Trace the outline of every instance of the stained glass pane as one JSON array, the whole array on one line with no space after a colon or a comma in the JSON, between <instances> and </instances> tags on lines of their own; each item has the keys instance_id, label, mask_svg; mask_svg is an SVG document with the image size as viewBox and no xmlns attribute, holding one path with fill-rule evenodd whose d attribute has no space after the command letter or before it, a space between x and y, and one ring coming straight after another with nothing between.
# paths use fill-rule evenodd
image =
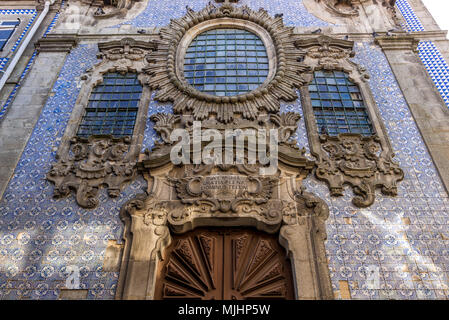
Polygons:
<instances>
[{"instance_id":1,"label":"stained glass pane","mask_svg":"<svg viewBox=\"0 0 449 320\"><path fill-rule=\"evenodd\" d=\"M186 52L184 70L184 76L187 82L193 86L198 90L210 94L220 96L232 96L246 93L255 89L265 81L268 75L269 68L267 52L262 40L256 35L248 31L239 29L213 29L200 34L191 43Z\"/></svg>"},{"instance_id":2,"label":"stained glass pane","mask_svg":"<svg viewBox=\"0 0 449 320\"><path fill-rule=\"evenodd\" d=\"M132 136L138 110L138 106L142 91L142 87L137 78L137 73L131 73L123 74L115 73L109 73L104 75L102 84L98 85L93 89L77 134L78 136L85 137L92 135L105 135L109 134L117 137L128 136Z\"/></svg>"}]
</instances>

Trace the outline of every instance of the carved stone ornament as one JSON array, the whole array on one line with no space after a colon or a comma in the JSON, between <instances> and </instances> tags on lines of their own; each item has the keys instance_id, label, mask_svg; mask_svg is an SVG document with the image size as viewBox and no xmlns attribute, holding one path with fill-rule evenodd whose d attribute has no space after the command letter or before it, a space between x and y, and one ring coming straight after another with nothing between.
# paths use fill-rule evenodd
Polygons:
<instances>
[{"instance_id":1,"label":"carved stone ornament","mask_svg":"<svg viewBox=\"0 0 449 320\"><path fill-rule=\"evenodd\" d=\"M104 19L119 15L120 14L124 15L127 11L131 9L136 2L141 0L97 0L93 1L89 0L81 0L81 2L87 5L97 8L94 12L93 16L96 18L100 18Z\"/></svg>"},{"instance_id":2,"label":"carved stone ornament","mask_svg":"<svg viewBox=\"0 0 449 320\"><path fill-rule=\"evenodd\" d=\"M370 32L374 31L395 31L402 30L401 24L404 22L398 13L395 6L396 0L304 0L304 4L309 11L321 19L334 24L350 24L355 26L360 31Z\"/></svg>"},{"instance_id":3,"label":"carved stone ornament","mask_svg":"<svg viewBox=\"0 0 449 320\"><path fill-rule=\"evenodd\" d=\"M358 4L368 1L366 0L314 0L317 2L322 3L325 8L332 13L342 16L347 17L354 16L358 16L359 14L359 9L357 5Z\"/></svg>"},{"instance_id":4,"label":"carved stone ornament","mask_svg":"<svg viewBox=\"0 0 449 320\"><path fill-rule=\"evenodd\" d=\"M148 76L142 72L144 56L156 48L155 44L150 42L136 41L130 38L126 38L119 41L115 41L98 44L99 52L98 57L102 60L96 65L87 71L81 78L81 91L57 154L57 163L53 164L52 168L47 175L47 179L55 184L54 196L58 198L68 196L71 190L76 191L76 199L79 205L85 208L95 208L99 202L97 198L99 187L107 186L109 196L117 197L126 183L132 181L136 176L136 162L140 151L141 135L130 137L115 138L111 136L91 136L87 139L78 137L76 133L93 87L103 82L103 74L110 72L124 73L129 72L136 72L141 83L145 84ZM145 116L149 100L149 90L144 86L135 127L135 132L143 131L145 124Z\"/></svg>"},{"instance_id":5,"label":"carved stone ornament","mask_svg":"<svg viewBox=\"0 0 449 320\"><path fill-rule=\"evenodd\" d=\"M343 185L347 184L351 186L355 195L353 199L353 204L359 207L368 207L375 201L375 187L381 187L383 194L393 196L397 195L397 183L403 179L404 173L397 163L393 161L394 154L375 102L372 96L367 82L369 77L365 69L350 60L355 54L352 50L353 42L331 38L326 36L320 36L316 38L296 40L296 46L304 51L305 58L304 62L312 68L308 78L311 82L313 78L313 72L319 70L339 70L348 74L348 78L360 88L366 107L367 112L371 120L375 134L371 136L363 136L359 134L341 134L337 136L319 135L310 99L304 98L303 104L306 121L309 132L309 139L312 153L317 159L315 173L318 179L325 181L328 185L332 196L343 196ZM301 91L303 97L309 97L309 90L305 86Z\"/></svg>"},{"instance_id":6,"label":"carved stone ornament","mask_svg":"<svg viewBox=\"0 0 449 320\"><path fill-rule=\"evenodd\" d=\"M293 43L293 28L284 26L281 15L273 18L263 8L256 12L246 6L236 7L226 1L223 5L219 6L209 3L202 11L196 12L189 8L186 15L179 19L171 20L170 25L161 29L158 50L147 56L148 65L145 70L151 76L150 83L151 88L158 91L155 98L159 102L173 102L174 113L192 114L195 120L204 120L214 113L219 122L230 123L236 114L240 114L244 119L255 120L260 112L274 113L279 110L281 100L288 101L294 101L297 97L296 89L305 83L301 73L308 69L298 59L298 55ZM258 34L264 42L269 56L270 73L266 81L258 88L248 93L234 96L216 96L201 92L197 90L186 82L183 75L183 61L186 48L194 36L214 26L220 27L227 26L248 29Z\"/></svg>"},{"instance_id":7,"label":"carved stone ornament","mask_svg":"<svg viewBox=\"0 0 449 320\"><path fill-rule=\"evenodd\" d=\"M295 266L296 295L298 299L333 299L324 243L326 238L325 221L328 216L328 209L324 201L304 190L301 183L314 169L316 162L306 159L304 148L300 149L294 140L301 115L291 112L279 114L280 99L290 101L297 98L296 88L306 82L308 68L298 59L303 51L295 47L291 29L283 26L281 18L270 18L264 10L255 12L246 7L235 8L226 0L222 5L218 7L211 4L197 14L189 9L185 17L171 22L169 27L162 28L157 51L147 55L145 71L151 88L158 90L156 100L174 102L174 114L157 113L150 117L160 138L151 151L147 150L140 156L137 167L148 183L146 192L130 201L122 208L121 217L125 224L124 234L125 244L116 295L117 299L154 299L157 274L165 249L170 244L173 233L181 234L199 227L251 227L272 234L279 232L279 242L288 252ZM266 32L273 42L276 53L272 77L260 88L246 95L231 97L217 97L203 94L190 87L176 71L180 69L177 63L178 50L185 49L184 36L194 37L205 26L232 26L233 23L250 26L259 32ZM264 137L261 143L257 142L258 160L249 162L255 144L236 147L244 131L248 142L250 137ZM182 131L182 157L190 156L188 161L174 163L172 152L181 140L171 137ZM270 153L278 154L273 171L263 171L271 166ZM206 132L213 133L213 143L219 146L209 149L211 140L204 139ZM223 155L224 161L218 161L218 154ZM194 159L200 153L199 161Z\"/></svg>"},{"instance_id":8,"label":"carved stone ornament","mask_svg":"<svg viewBox=\"0 0 449 320\"><path fill-rule=\"evenodd\" d=\"M397 196L397 182L404 178L404 172L392 159L392 155L383 153L379 137L375 135L368 137L364 137L359 134L341 134L337 137L324 135L320 135L320 139L322 144L322 148L326 153L316 170L316 175L319 179L327 182L333 196L343 196L343 184L348 184L352 186L355 196L353 200L354 205L361 207L368 207L374 202L375 196L375 187L381 187L382 194L393 196Z\"/></svg>"},{"instance_id":9,"label":"carved stone ornament","mask_svg":"<svg viewBox=\"0 0 449 320\"><path fill-rule=\"evenodd\" d=\"M70 152L66 157L62 158L55 164L54 163L46 179L55 183L54 196L58 198L68 196L71 188L76 191L76 199L79 205L86 208L93 208L97 206L99 202L97 198L98 190L100 186L107 186L109 196L114 197L118 196L124 183L131 181L136 175L136 162L126 160L125 156L129 150L130 138L114 138L110 136L91 136L87 139L78 137L74 137L71 142Z\"/></svg>"}]
</instances>

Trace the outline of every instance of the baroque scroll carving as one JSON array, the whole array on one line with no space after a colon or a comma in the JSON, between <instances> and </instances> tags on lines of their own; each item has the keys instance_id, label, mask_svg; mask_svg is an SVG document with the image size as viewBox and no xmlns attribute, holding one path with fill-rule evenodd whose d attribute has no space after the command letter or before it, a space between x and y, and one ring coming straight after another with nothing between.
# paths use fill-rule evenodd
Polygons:
<instances>
[{"instance_id":1,"label":"baroque scroll carving","mask_svg":"<svg viewBox=\"0 0 449 320\"><path fill-rule=\"evenodd\" d=\"M115 16L120 14L124 15L127 11L131 9L136 2L141 0L98 0L93 2L89 0L82 0L82 2L96 7L96 9L93 14L95 18L107 18Z\"/></svg>"},{"instance_id":2,"label":"baroque scroll carving","mask_svg":"<svg viewBox=\"0 0 449 320\"><path fill-rule=\"evenodd\" d=\"M64 136L57 155L57 161L47 175L47 179L55 184L54 197L59 198L70 195L71 190L75 191L78 204L85 208L95 208L99 202L97 197L99 188L106 185L109 197L118 197L125 184L136 178L136 164L139 152L137 137L125 137L115 138L111 136L91 136L87 139L76 136L78 122L88 102L91 89L103 81L103 74L110 72L124 73L129 72L136 72L141 83L145 83L148 76L142 73L144 56L156 48L155 44L151 42L136 41L130 38L125 38L119 41L114 41L98 44L99 49L98 58L102 60L82 76L83 85L68 128ZM145 114L147 99L143 98L139 107L139 114ZM143 124L137 121L135 130L139 131L143 129Z\"/></svg>"},{"instance_id":3,"label":"baroque scroll carving","mask_svg":"<svg viewBox=\"0 0 449 320\"><path fill-rule=\"evenodd\" d=\"M392 154L383 152L380 139L376 135L365 137L358 134L341 134L337 137L332 137L325 135L320 135L320 140L322 144L322 148L326 153L316 170L316 175L319 179L327 182L333 196L343 196L343 184L348 184L352 186L355 196L353 200L354 205L361 207L368 207L374 202L375 196L375 187L381 187L382 194L393 196L397 196L397 182L402 180L404 176L403 170L392 159Z\"/></svg>"},{"instance_id":4,"label":"baroque scroll carving","mask_svg":"<svg viewBox=\"0 0 449 320\"><path fill-rule=\"evenodd\" d=\"M384 195L397 196L397 183L403 179L404 173L397 163L393 161L394 153L389 142L386 131L367 83L369 76L364 68L350 60L354 55L353 48L353 42L333 38L325 36L320 36L316 38L296 40L296 46L304 52L305 58L304 62L311 67L312 72L319 70L340 70L347 73L350 80L359 86L369 115L376 133L371 136L363 136L359 134L340 134L336 136L331 136L324 134L319 135L309 98L304 100L305 114L309 130L309 139L312 153L317 157L315 176L328 184L332 196L343 196L343 185L347 184L351 186L355 195L353 199L353 204L359 207L368 207L375 201L375 188L380 187ZM304 87L301 92L308 97L308 91ZM312 80L313 72L308 78Z\"/></svg>"},{"instance_id":5,"label":"baroque scroll carving","mask_svg":"<svg viewBox=\"0 0 449 320\"><path fill-rule=\"evenodd\" d=\"M99 186L107 186L109 196L116 197L120 194L123 184L132 180L136 176L135 161L126 160L126 154L128 153L131 140L129 137L121 138L114 138L111 136L92 136L87 139L78 137L74 137L71 141L71 145L70 152L53 165L46 179L55 183L54 197L59 198L70 195L70 189L76 190L76 199L79 205L86 208L93 208L97 206L99 202L97 198Z\"/></svg>"},{"instance_id":6,"label":"baroque scroll carving","mask_svg":"<svg viewBox=\"0 0 449 320\"><path fill-rule=\"evenodd\" d=\"M400 30L402 21L397 13L395 5L396 0L305 0L304 2L308 10L320 18L333 23L344 22L351 24L355 24L361 27L368 27L367 30L385 31L390 30Z\"/></svg>"},{"instance_id":7,"label":"baroque scroll carving","mask_svg":"<svg viewBox=\"0 0 449 320\"><path fill-rule=\"evenodd\" d=\"M293 28L284 26L281 16L271 17L263 8L256 12L245 6L235 7L227 1L220 7L210 3L198 13L187 7L187 15L179 19L171 20L170 25L161 29L160 34L161 39L158 50L147 56L147 63L146 71L151 77L149 85L153 90L158 90L155 99L161 102L173 102L174 113L192 114L195 120L204 120L214 113L219 121L229 124L234 118L235 114L241 114L244 119L255 120L260 112L274 113L279 111L280 100L293 101L297 98L296 89L305 84L301 73L308 69L297 59L297 53L293 44ZM248 93L230 97L215 96L198 91L186 82L182 73L179 61L183 56L182 48L177 48L184 38L191 35L186 32L207 23L220 25L220 20L222 24L229 20L231 25L239 22L242 26L249 25L254 25L265 32L268 41L274 45L273 49L275 53L272 62L273 75L258 88Z\"/></svg>"}]
</instances>

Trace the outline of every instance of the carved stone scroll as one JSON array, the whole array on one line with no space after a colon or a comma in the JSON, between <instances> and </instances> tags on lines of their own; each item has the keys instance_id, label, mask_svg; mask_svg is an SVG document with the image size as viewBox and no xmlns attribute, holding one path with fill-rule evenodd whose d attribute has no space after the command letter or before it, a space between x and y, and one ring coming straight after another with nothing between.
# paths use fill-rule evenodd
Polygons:
<instances>
[{"instance_id":1,"label":"carved stone scroll","mask_svg":"<svg viewBox=\"0 0 449 320\"><path fill-rule=\"evenodd\" d=\"M94 1L88 0L81 0L82 3L96 8L93 14L94 17L104 19L116 16L120 14L122 15L126 15L127 11L133 7L136 2L141 0L98 0Z\"/></svg>"},{"instance_id":2,"label":"carved stone scroll","mask_svg":"<svg viewBox=\"0 0 449 320\"><path fill-rule=\"evenodd\" d=\"M76 190L76 199L79 205L86 208L93 208L97 206L99 202L97 198L99 186L107 186L109 196L116 197L119 195L124 183L131 181L136 175L135 161L131 161L126 158L131 140L129 137L123 138L114 138L110 136L92 136L87 139L78 137L74 137L71 141L71 145L70 152L53 165L51 170L47 175L47 179L55 184L54 196L57 198L68 196L71 189Z\"/></svg>"},{"instance_id":3,"label":"carved stone scroll","mask_svg":"<svg viewBox=\"0 0 449 320\"><path fill-rule=\"evenodd\" d=\"M396 0L304 0L304 4L309 11L321 19L333 23L340 24L345 23L356 27L367 32L378 31L397 31L401 30L401 23L403 22L398 14L395 6Z\"/></svg>"},{"instance_id":4,"label":"carved stone scroll","mask_svg":"<svg viewBox=\"0 0 449 320\"><path fill-rule=\"evenodd\" d=\"M359 134L341 134L337 137L321 135L320 138L325 155L316 170L316 176L321 180L326 181L333 196L343 196L343 184L348 184L352 186L355 196L353 200L354 205L361 207L368 207L374 202L375 196L375 188L380 186L383 194L393 196L397 196L397 182L404 178L404 172L396 163L392 161L392 154L383 152L380 140L378 136L363 137Z\"/></svg>"}]
</instances>

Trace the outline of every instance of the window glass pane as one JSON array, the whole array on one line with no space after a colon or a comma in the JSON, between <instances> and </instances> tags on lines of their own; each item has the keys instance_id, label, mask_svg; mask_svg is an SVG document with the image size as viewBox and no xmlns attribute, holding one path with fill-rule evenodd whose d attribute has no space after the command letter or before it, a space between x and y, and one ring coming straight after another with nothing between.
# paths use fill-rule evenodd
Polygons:
<instances>
[{"instance_id":1,"label":"window glass pane","mask_svg":"<svg viewBox=\"0 0 449 320\"><path fill-rule=\"evenodd\" d=\"M13 33L14 31L14 29L0 29L0 52L5 47L9 39ZM3 26L3 23L2 24Z\"/></svg>"},{"instance_id":2,"label":"window glass pane","mask_svg":"<svg viewBox=\"0 0 449 320\"><path fill-rule=\"evenodd\" d=\"M19 25L19 21L17 20L13 21L2 21L1 24L3 26L17 26Z\"/></svg>"},{"instance_id":3,"label":"window glass pane","mask_svg":"<svg viewBox=\"0 0 449 320\"><path fill-rule=\"evenodd\" d=\"M194 39L187 50L184 68L184 77L189 84L207 84L203 86L195 86L196 89L213 95L225 96L231 96L248 92L254 90L264 82L269 72L267 53L264 45L257 35L245 30L237 29L213 29L200 34ZM201 70L207 70L205 73Z\"/></svg>"},{"instance_id":4,"label":"window glass pane","mask_svg":"<svg viewBox=\"0 0 449 320\"><path fill-rule=\"evenodd\" d=\"M351 82L346 73L338 71L316 71L314 74L314 79L309 86L310 97L319 132L324 134L333 135L337 135L340 133L359 133L367 136L374 134L372 125L363 102L362 96L357 85Z\"/></svg>"},{"instance_id":5,"label":"window glass pane","mask_svg":"<svg viewBox=\"0 0 449 320\"><path fill-rule=\"evenodd\" d=\"M138 81L136 73L118 74L120 73L108 73L103 76L103 83L93 88L91 95L78 131L77 135L83 137L87 137L91 135L103 135L110 134L116 137L128 136L132 135L134 128L138 108L138 104L142 91L142 87Z\"/></svg>"}]
</instances>

